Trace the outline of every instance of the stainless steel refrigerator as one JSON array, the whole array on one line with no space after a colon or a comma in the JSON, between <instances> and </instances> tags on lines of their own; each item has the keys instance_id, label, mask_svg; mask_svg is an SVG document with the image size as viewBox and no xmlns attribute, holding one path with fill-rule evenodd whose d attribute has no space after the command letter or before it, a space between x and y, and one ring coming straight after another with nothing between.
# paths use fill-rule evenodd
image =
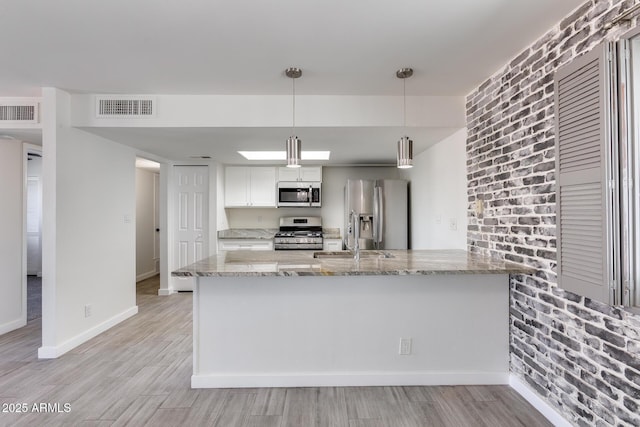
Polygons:
<instances>
[{"instance_id":1,"label":"stainless steel refrigerator","mask_svg":"<svg viewBox=\"0 0 640 427\"><path fill-rule=\"evenodd\" d=\"M359 223L360 237L359 241L361 249L408 249L408 182L404 180L348 180L345 187L345 246L349 249L354 249L355 233L354 224ZM354 222L354 213L358 220Z\"/></svg>"}]
</instances>

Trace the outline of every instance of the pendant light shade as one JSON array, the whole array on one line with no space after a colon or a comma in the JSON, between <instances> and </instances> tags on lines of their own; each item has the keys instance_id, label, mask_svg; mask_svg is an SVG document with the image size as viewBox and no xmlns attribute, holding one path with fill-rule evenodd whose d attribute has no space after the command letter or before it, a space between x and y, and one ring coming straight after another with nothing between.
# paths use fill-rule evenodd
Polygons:
<instances>
[{"instance_id":1,"label":"pendant light shade","mask_svg":"<svg viewBox=\"0 0 640 427\"><path fill-rule=\"evenodd\" d=\"M404 136L398 141L397 152L397 167L402 169L409 168L413 167L413 142L408 136Z\"/></svg>"},{"instance_id":2,"label":"pendant light shade","mask_svg":"<svg viewBox=\"0 0 640 427\"><path fill-rule=\"evenodd\" d=\"M296 137L298 136L292 136L287 139L286 144L286 149L287 167L295 168L300 167L301 151L301 140Z\"/></svg>"},{"instance_id":3,"label":"pendant light shade","mask_svg":"<svg viewBox=\"0 0 640 427\"><path fill-rule=\"evenodd\" d=\"M398 141L397 148L397 167L404 169L413 167L413 142L409 137L405 135ZM406 133L406 79L413 75L413 68L401 68L396 73L397 78L403 79L403 124Z\"/></svg>"},{"instance_id":4,"label":"pendant light shade","mask_svg":"<svg viewBox=\"0 0 640 427\"><path fill-rule=\"evenodd\" d=\"M292 91L293 109L292 132L292 136L289 137L286 142L286 149L287 167L295 168L300 167L301 153L301 141L295 134L295 79L301 77L303 71L299 68L292 67L285 70L286 76L292 79L292 85L293 89Z\"/></svg>"}]
</instances>

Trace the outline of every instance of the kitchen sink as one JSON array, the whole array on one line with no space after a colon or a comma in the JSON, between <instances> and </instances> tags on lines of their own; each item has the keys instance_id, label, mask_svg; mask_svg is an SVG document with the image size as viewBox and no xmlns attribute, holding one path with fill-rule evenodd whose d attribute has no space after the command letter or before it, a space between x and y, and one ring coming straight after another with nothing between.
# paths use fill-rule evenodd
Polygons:
<instances>
[{"instance_id":1,"label":"kitchen sink","mask_svg":"<svg viewBox=\"0 0 640 427\"><path fill-rule=\"evenodd\" d=\"M354 257L354 253L351 251L324 251L320 252L314 252L313 257L316 258L328 258L345 259L349 259ZM371 258L395 258L391 253L379 250L360 250L360 259Z\"/></svg>"}]
</instances>

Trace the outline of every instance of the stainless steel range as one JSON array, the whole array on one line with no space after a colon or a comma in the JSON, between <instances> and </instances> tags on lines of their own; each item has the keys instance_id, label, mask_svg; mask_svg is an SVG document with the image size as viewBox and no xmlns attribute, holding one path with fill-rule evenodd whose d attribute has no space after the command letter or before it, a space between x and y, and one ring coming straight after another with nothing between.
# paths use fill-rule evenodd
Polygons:
<instances>
[{"instance_id":1,"label":"stainless steel range","mask_svg":"<svg viewBox=\"0 0 640 427\"><path fill-rule=\"evenodd\" d=\"M279 230L274 237L274 250L321 250L323 247L322 224L321 217L281 217Z\"/></svg>"}]
</instances>

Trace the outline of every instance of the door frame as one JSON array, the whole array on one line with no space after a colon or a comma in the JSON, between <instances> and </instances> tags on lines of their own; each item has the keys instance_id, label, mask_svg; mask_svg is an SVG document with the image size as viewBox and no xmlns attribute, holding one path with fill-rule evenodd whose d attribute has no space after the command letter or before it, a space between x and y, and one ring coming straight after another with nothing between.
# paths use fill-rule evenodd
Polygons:
<instances>
[{"instance_id":1,"label":"door frame","mask_svg":"<svg viewBox=\"0 0 640 427\"><path fill-rule=\"evenodd\" d=\"M43 155L43 147L33 144L23 142L23 186L22 209L23 213L22 218L22 281L22 320L23 326L27 324L27 218L27 190L28 186L27 182L28 178L28 157L29 153L35 153L41 156Z\"/></svg>"}]
</instances>

